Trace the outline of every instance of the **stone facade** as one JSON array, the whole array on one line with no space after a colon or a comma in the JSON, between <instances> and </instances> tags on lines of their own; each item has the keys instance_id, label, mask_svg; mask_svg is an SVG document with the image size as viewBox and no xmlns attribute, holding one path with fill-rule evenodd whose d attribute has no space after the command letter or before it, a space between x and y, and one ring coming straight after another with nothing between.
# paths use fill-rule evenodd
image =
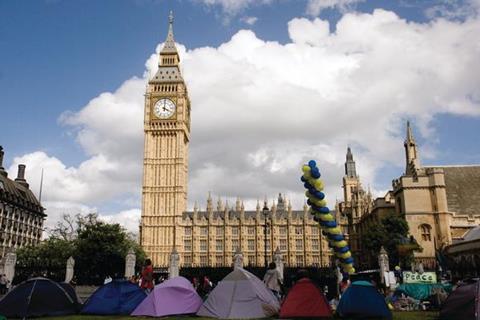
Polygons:
<instances>
[{"instance_id":1,"label":"stone facade","mask_svg":"<svg viewBox=\"0 0 480 320\"><path fill-rule=\"evenodd\" d=\"M306 205L302 211L295 211L280 194L277 201L272 203L271 208L265 210L266 202L262 208L258 203L255 211L246 211L241 201L237 200L235 206L231 208L219 200L214 208L210 194L207 200L206 211L199 211L196 205L194 212L185 212L181 221L177 239L178 246L181 257L181 264L185 266L231 266L236 250L240 249L243 254L244 265L265 266L265 222L267 238L266 246L268 263L272 261L277 247L282 255L285 266L330 266L331 256L326 239L322 234L318 223L314 221Z\"/></svg>"},{"instance_id":2,"label":"stone facade","mask_svg":"<svg viewBox=\"0 0 480 320\"><path fill-rule=\"evenodd\" d=\"M142 198L142 212L140 230L140 243L156 268L167 270L171 252L177 249L180 259L180 264L186 266L231 266L234 252L239 248L244 253L244 263L257 266L264 266L265 241L264 230L265 218L259 204L255 211L246 211L239 199L233 209L219 201L214 210L211 197L207 199L206 211L200 212L197 207L191 212L187 212L188 147L190 130L190 100L179 67L180 60L173 37L173 17L170 16L167 38L161 51L158 71L149 82L145 97L144 131L145 135L144 154L144 168ZM321 234L318 223L314 222L306 207L300 211L294 211L281 196L268 212L267 243L268 260L272 261L273 252L277 246L284 256L285 265L324 266L330 264L330 255L327 242Z\"/></svg>"},{"instance_id":3,"label":"stone facade","mask_svg":"<svg viewBox=\"0 0 480 320\"><path fill-rule=\"evenodd\" d=\"M450 166L420 166L419 152L409 123L407 123L407 133L405 142L406 166L405 173L400 177L392 181L392 190L387 193L385 197L376 199L370 204L364 205L371 200L360 193L358 198L344 196L346 200L338 205L340 216L348 217L348 230L352 248L356 256L361 256L361 246L354 241L361 237L362 231L366 230L369 224L374 222L389 214L396 213L405 215L409 227L409 231L424 250L414 253L416 260L423 263L427 268L434 268L436 251L451 244L453 240L461 238L470 229L480 224L480 165ZM344 178L344 188L350 188L349 180ZM360 217L354 213L353 208L365 209L360 211ZM354 186L361 184L355 181Z\"/></svg>"},{"instance_id":4,"label":"stone facade","mask_svg":"<svg viewBox=\"0 0 480 320\"><path fill-rule=\"evenodd\" d=\"M168 267L170 254L175 246L176 230L175 226L181 221L182 215L186 210L187 201L188 148L190 129L190 102L186 86L183 80L179 67L180 60L173 37L173 16L170 16L168 35L164 47L160 53L159 67L157 72L149 82L145 96L144 121L144 151L142 201L142 210L140 230L140 242L147 255L151 258L154 266Z\"/></svg>"},{"instance_id":5,"label":"stone facade","mask_svg":"<svg viewBox=\"0 0 480 320\"><path fill-rule=\"evenodd\" d=\"M29 188L29 185L25 179L25 165L19 165L17 178L13 180L8 178L7 173L3 167L3 161L4 151L0 145L0 245L0 258L3 258L9 251L13 251L24 246L38 244L42 238L43 225L45 217L44 209Z\"/></svg>"}]
</instances>

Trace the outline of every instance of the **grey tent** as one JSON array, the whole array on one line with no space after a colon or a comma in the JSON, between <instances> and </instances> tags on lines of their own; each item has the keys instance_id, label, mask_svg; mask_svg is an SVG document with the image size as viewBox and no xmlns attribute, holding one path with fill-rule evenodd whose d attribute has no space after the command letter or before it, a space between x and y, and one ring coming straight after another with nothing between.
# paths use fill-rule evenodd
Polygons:
<instances>
[{"instance_id":1,"label":"grey tent","mask_svg":"<svg viewBox=\"0 0 480 320\"><path fill-rule=\"evenodd\" d=\"M440 319L480 320L480 281L476 281L476 282L459 286L459 287L450 294L442 307L440 314Z\"/></svg>"},{"instance_id":2,"label":"grey tent","mask_svg":"<svg viewBox=\"0 0 480 320\"><path fill-rule=\"evenodd\" d=\"M200 308L196 315L225 319L245 319L269 317L278 314L280 307L278 300L262 281L249 272L239 267L229 274L221 281L217 285Z\"/></svg>"}]
</instances>

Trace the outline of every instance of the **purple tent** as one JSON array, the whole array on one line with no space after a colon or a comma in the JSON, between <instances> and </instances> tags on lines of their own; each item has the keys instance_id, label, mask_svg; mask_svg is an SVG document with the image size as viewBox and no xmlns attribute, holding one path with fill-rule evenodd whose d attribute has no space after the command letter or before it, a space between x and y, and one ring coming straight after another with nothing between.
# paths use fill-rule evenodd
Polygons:
<instances>
[{"instance_id":1,"label":"purple tent","mask_svg":"<svg viewBox=\"0 0 480 320\"><path fill-rule=\"evenodd\" d=\"M229 274L221 281L218 284L208 297L196 315L226 319L246 319L270 317L278 313L280 307L277 299L261 280L249 272L239 267Z\"/></svg>"},{"instance_id":2,"label":"purple tent","mask_svg":"<svg viewBox=\"0 0 480 320\"><path fill-rule=\"evenodd\" d=\"M192 314L197 312L202 303L202 300L188 280L183 277L175 277L156 286L154 289L132 313L133 316L149 316L158 317L170 315Z\"/></svg>"}]
</instances>

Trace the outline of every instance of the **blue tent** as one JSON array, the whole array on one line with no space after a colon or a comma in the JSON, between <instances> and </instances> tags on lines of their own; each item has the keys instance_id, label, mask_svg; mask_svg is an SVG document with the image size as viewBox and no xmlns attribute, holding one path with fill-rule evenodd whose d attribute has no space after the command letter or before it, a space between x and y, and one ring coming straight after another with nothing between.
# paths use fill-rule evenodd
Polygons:
<instances>
[{"instance_id":1,"label":"blue tent","mask_svg":"<svg viewBox=\"0 0 480 320\"><path fill-rule=\"evenodd\" d=\"M20 284L16 287L0 300L0 314L9 318L25 318L47 316L57 316L75 314L78 312L79 306L75 290L69 284L63 283L58 283L46 278L32 278Z\"/></svg>"},{"instance_id":2,"label":"blue tent","mask_svg":"<svg viewBox=\"0 0 480 320\"><path fill-rule=\"evenodd\" d=\"M342 317L355 318L366 318L370 319L374 318L385 319L392 319L392 315L383 297L372 284L366 281L354 281L348 288L341 298L337 310L338 314Z\"/></svg>"},{"instance_id":3,"label":"blue tent","mask_svg":"<svg viewBox=\"0 0 480 320\"><path fill-rule=\"evenodd\" d=\"M81 313L86 314L111 315L130 314L144 299L147 295L136 285L124 280L113 280L113 281L98 288L85 303Z\"/></svg>"}]
</instances>

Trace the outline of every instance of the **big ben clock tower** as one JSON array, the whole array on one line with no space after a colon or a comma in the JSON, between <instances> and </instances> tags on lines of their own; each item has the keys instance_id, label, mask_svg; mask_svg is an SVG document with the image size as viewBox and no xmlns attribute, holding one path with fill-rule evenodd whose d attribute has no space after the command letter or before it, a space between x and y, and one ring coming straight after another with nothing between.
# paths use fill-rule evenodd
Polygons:
<instances>
[{"instance_id":1,"label":"big ben clock tower","mask_svg":"<svg viewBox=\"0 0 480 320\"><path fill-rule=\"evenodd\" d=\"M190 130L190 101L188 97L187 89L179 68L180 59L175 45L173 33L173 16L170 12L168 35L160 53L158 70L148 84L145 96L144 125L144 151L141 224L140 229L140 241L143 248L155 267L164 267L168 266L170 254L176 245L176 227L187 205L188 146Z\"/></svg>"}]
</instances>

